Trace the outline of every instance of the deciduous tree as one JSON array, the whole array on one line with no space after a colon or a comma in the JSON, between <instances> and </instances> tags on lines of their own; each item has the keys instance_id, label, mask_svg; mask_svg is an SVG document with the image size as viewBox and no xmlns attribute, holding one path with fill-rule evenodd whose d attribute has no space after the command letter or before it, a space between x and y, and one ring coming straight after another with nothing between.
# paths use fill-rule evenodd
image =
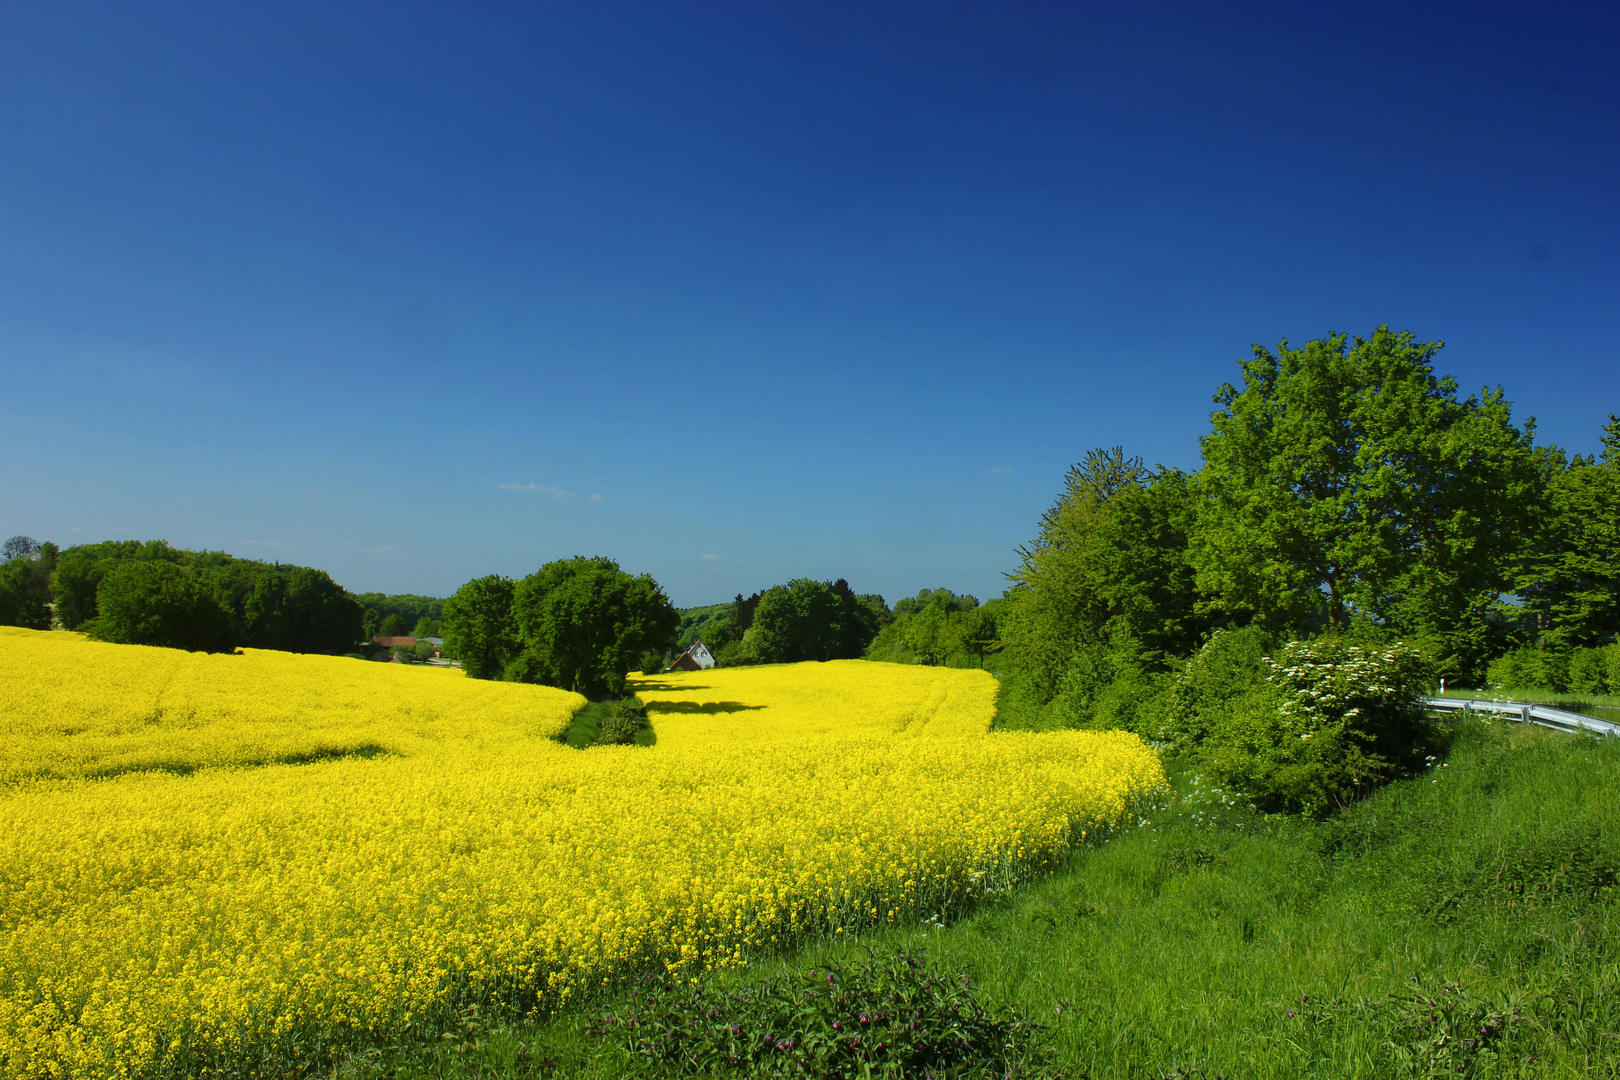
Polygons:
<instances>
[{"instance_id":1,"label":"deciduous tree","mask_svg":"<svg viewBox=\"0 0 1620 1080\"><path fill-rule=\"evenodd\" d=\"M1476 604L1489 603L1508 585L1506 570L1539 496L1531 425L1515 429L1501 390L1459 400L1455 378L1436 376L1430 362L1442 345L1380 327L1367 339L1335 334L1293 350L1283 341L1275 353L1255 345L1252 359L1242 363L1243 387L1226 384L1216 393L1211 433L1203 438L1204 467L1196 480L1201 514L1193 545L1199 584L1228 615L1253 616L1271 625L1301 625L1316 611L1343 628L1355 611L1404 632L1432 635L1440 655L1458 644L1451 635Z\"/></svg>"},{"instance_id":2,"label":"deciduous tree","mask_svg":"<svg viewBox=\"0 0 1620 1080\"><path fill-rule=\"evenodd\" d=\"M181 567L163 560L142 560L117 563L108 570L97 589L97 616L84 625L92 639L124 644L150 645L210 652L233 651L229 616L212 595Z\"/></svg>"},{"instance_id":3,"label":"deciduous tree","mask_svg":"<svg viewBox=\"0 0 1620 1080\"><path fill-rule=\"evenodd\" d=\"M500 679L519 650L518 634L512 611L515 583L498 575L490 575L467 583L446 601L442 620L446 646L452 655L458 657L467 676L482 679Z\"/></svg>"},{"instance_id":4,"label":"deciduous tree","mask_svg":"<svg viewBox=\"0 0 1620 1080\"><path fill-rule=\"evenodd\" d=\"M649 575L631 576L610 559L581 557L549 563L516 585L511 611L523 651L508 665L507 677L562 687L596 699L622 694L626 675L647 651L662 651L673 645L680 616L658 584Z\"/></svg>"}]
</instances>

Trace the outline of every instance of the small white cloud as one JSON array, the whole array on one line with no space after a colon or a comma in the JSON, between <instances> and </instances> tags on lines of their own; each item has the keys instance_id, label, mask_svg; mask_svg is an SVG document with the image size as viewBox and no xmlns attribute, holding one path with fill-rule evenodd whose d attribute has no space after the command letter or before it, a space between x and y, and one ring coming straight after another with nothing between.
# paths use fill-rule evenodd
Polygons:
<instances>
[{"instance_id":1,"label":"small white cloud","mask_svg":"<svg viewBox=\"0 0 1620 1080\"><path fill-rule=\"evenodd\" d=\"M1001 467L990 467L989 472L997 474L1011 474L1014 470L1009 467Z\"/></svg>"},{"instance_id":2,"label":"small white cloud","mask_svg":"<svg viewBox=\"0 0 1620 1080\"><path fill-rule=\"evenodd\" d=\"M597 502L603 501L603 496L599 494L591 494L589 497L590 501Z\"/></svg>"},{"instance_id":3,"label":"small white cloud","mask_svg":"<svg viewBox=\"0 0 1620 1080\"><path fill-rule=\"evenodd\" d=\"M539 485L531 482L526 484L510 483L500 483L495 486L500 490L533 492L557 499L575 498L576 493L551 485Z\"/></svg>"},{"instance_id":4,"label":"small white cloud","mask_svg":"<svg viewBox=\"0 0 1620 1080\"><path fill-rule=\"evenodd\" d=\"M341 541L336 544L341 548L354 549L369 554L403 558L409 556L405 553L388 546L372 547L361 547L353 542Z\"/></svg>"},{"instance_id":5,"label":"small white cloud","mask_svg":"<svg viewBox=\"0 0 1620 1080\"><path fill-rule=\"evenodd\" d=\"M721 561L722 557L714 554L705 554L700 557L704 561Z\"/></svg>"}]
</instances>

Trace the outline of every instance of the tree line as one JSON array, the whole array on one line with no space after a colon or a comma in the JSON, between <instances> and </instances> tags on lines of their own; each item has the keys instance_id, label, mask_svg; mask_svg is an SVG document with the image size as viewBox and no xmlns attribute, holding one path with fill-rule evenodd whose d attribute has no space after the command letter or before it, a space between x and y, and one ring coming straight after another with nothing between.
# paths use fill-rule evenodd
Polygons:
<instances>
[{"instance_id":1,"label":"tree line","mask_svg":"<svg viewBox=\"0 0 1620 1080\"><path fill-rule=\"evenodd\" d=\"M1454 378L1436 374L1432 362L1442 345L1380 327L1366 338L1335 334L1296 347L1256 348L1241 365L1241 383L1218 388L1198 472L1148 467L1119 447L1093 450L1068 472L1063 492L1020 554L999 614L1004 708L1056 722L1089 723L1106 699L1143 699L1155 676L1167 675L1222 628L1249 630L1274 642L1333 634L1374 642L1405 641L1455 684L1479 685L1491 660L1515 648L1595 647L1614 641L1620 629L1620 420L1610 415L1596 459L1537 444L1533 419L1515 426L1501 389L1463 397Z\"/></svg>"},{"instance_id":2,"label":"tree line","mask_svg":"<svg viewBox=\"0 0 1620 1080\"><path fill-rule=\"evenodd\" d=\"M353 652L362 632L363 608L322 570L242 559L220 552L196 552L172 547L164 541L111 541L62 549L19 536L6 542L6 561L0 565L0 624L48 630L53 624L110 642L155 645L214 652L246 647L317 653Z\"/></svg>"}]
</instances>

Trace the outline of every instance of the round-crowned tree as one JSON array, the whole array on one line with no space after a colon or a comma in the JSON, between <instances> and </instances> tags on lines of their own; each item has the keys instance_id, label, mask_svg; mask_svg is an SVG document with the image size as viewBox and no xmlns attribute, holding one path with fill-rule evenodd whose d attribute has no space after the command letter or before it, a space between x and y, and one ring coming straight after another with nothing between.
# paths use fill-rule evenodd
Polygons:
<instances>
[{"instance_id":1,"label":"round-crowned tree","mask_svg":"<svg viewBox=\"0 0 1620 1080\"><path fill-rule=\"evenodd\" d=\"M86 624L87 635L94 639L116 643L160 646L210 652L228 652L234 650L229 616L216 599L184 570L170 562L141 560L116 564L107 571L96 591L98 615Z\"/></svg>"},{"instance_id":2,"label":"round-crowned tree","mask_svg":"<svg viewBox=\"0 0 1620 1080\"><path fill-rule=\"evenodd\" d=\"M522 649L508 666L507 676L516 681L536 682L570 689L596 699L622 694L626 675L648 651L662 651L673 645L679 624L679 615L656 581L648 575L631 576L610 559L581 557L549 563L516 586L512 609Z\"/></svg>"},{"instance_id":3,"label":"round-crowned tree","mask_svg":"<svg viewBox=\"0 0 1620 1080\"><path fill-rule=\"evenodd\" d=\"M442 620L442 627L446 648L452 656L459 658L466 676L481 679L501 679L520 648L512 616L514 584L510 579L497 575L490 575L467 583L445 602Z\"/></svg>"}]
</instances>

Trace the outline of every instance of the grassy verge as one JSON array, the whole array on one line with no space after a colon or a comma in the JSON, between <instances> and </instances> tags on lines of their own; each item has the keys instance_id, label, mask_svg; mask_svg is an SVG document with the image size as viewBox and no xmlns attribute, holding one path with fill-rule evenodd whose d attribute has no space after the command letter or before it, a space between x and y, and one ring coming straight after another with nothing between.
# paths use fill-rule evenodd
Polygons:
<instances>
[{"instance_id":1,"label":"grassy verge","mask_svg":"<svg viewBox=\"0 0 1620 1080\"><path fill-rule=\"evenodd\" d=\"M1333 820L1321 824L1261 816L1185 772L1177 774L1172 804L1102 847L1078 852L1058 874L953 922L893 930L769 960L726 981L735 986L794 976L809 965L858 962L863 947L883 955L924 952L943 968L970 973L983 1001L1014 1007L1049 1028L1038 1074L1084 1077L1606 1076L1620 1074L1620 828L1620 745L1473 718L1459 723L1450 757L1427 774L1392 785ZM379 1050L346 1064L342 1075L399 1077L620 1076L636 1063L618 1044L586 1033L605 1003L595 1002L544 1023L491 1030L474 1023L435 1044Z\"/></svg>"},{"instance_id":2,"label":"grassy verge","mask_svg":"<svg viewBox=\"0 0 1620 1080\"><path fill-rule=\"evenodd\" d=\"M650 746L656 744L656 733L645 718L645 708L638 698L631 697L612 701L589 702L576 713L570 725L559 739L574 749L579 749L623 739L627 727L632 733L630 742L639 746Z\"/></svg>"}]
</instances>

